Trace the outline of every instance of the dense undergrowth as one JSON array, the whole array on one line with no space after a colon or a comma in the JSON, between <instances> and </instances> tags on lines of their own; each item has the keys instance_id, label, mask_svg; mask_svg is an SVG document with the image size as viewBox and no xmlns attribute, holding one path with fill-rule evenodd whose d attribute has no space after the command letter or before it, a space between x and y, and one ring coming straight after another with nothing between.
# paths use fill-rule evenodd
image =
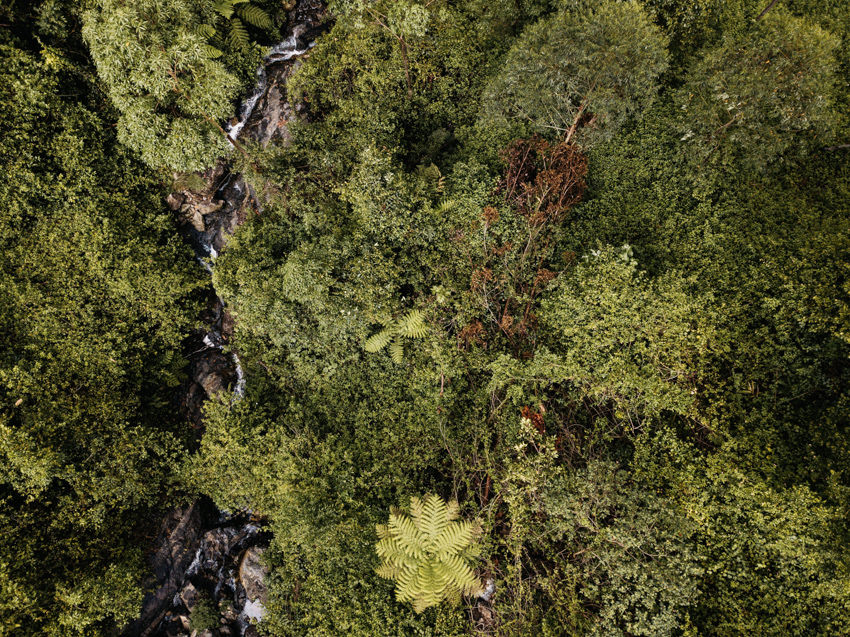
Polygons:
<instances>
[{"instance_id":1,"label":"dense undergrowth","mask_svg":"<svg viewBox=\"0 0 850 637\"><path fill-rule=\"evenodd\" d=\"M147 508L203 492L224 509L250 507L270 520L270 605L261 629L270 635L828 635L850 631L848 540L850 373L850 201L848 93L850 10L838 3L780 0L762 15L766 2L563 0L397 2L341 0L329 4L333 21L287 86L306 107L304 118L290 122L291 143L235 157L264 198L262 212L242 225L217 262L213 284L237 317L236 343L249 379L246 400L211 402L199 451L187 454L188 432L170 417L164 398L181 373L180 339L195 315L200 282L162 207L162 170L197 170L224 148L210 119L225 117L256 58L237 45L212 58L193 38L213 3L153 0L132 4L166 16L128 46L112 0L89 1L84 11L50 0L38 7L0 9L4 84L13 88L4 105L2 214L0 409L0 634L101 634L131 618L139 601L140 543ZM376 524L385 524L390 510L428 493L459 502L461 518L478 524L476 578L496 584L492 599L436 604L421 613L395 600L393 581L379 577ZM182 51L176 79L150 61L148 47L164 38ZM114 75L115 49L138 74Z\"/></svg>"}]
</instances>

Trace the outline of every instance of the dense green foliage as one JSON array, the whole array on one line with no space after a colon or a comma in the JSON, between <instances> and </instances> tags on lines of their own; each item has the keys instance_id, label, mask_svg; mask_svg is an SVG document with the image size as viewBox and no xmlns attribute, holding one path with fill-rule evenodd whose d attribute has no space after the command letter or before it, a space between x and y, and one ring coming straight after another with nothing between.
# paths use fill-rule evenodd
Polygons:
<instances>
[{"instance_id":1,"label":"dense green foliage","mask_svg":"<svg viewBox=\"0 0 850 637\"><path fill-rule=\"evenodd\" d=\"M835 52L841 40L805 18L793 16L780 8L770 13L744 34L726 36L721 45L709 51L695 66L680 95L683 139L703 146L702 154L716 153L728 162L728 155L736 155L737 163L751 162L760 167L779 156L788 161L793 151L805 152L815 144L827 145L833 136L836 118L832 97L837 84Z\"/></svg>"},{"instance_id":2,"label":"dense green foliage","mask_svg":"<svg viewBox=\"0 0 850 637\"><path fill-rule=\"evenodd\" d=\"M162 204L160 184L115 138L110 110L94 84L91 69L63 52L64 44L30 51L14 42L1 45L5 122L0 151L4 177L0 195L0 295L4 309L0 323L0 567L4 589L0 602L0 635L99 635L111 625L120 625L137 615L141 596L137 581L144 574L141 548L132 538L143 532L146 515L159 506L171 480L176 457L187 441L169 403L183 370L180 343L198 309L191 295L201 281Z\"/></svg>"},{"instance_id":3,"label":"dense green foliage","mask_svg":"<svg viewBox=\"0 0 850 637\"><path fill-rule=\"evenodd\" d=\"M270 600L260 629L269 635L838 635L850 632L850 528L850 162L850 5L797 0L763 1L578 0L334 0L328 27L286 87L305 108L287 143L256 152L246 170L264 205L241 226L217 261L212 281L237 319L235 340L249 380L244 401L212 400L197 451L173 461L185 442L160 399L180 372L179 341L192 313L187 299L196 283L158 205L163 192L132 154L157 167L200 170L228 149L219 130L251 54L227 48L227 24L242 3L97 0L80 15L51 0L30 13L6 9L17 30L5 38L3 80L14 89L0 157L11 178L2 186L3 408L0 425L4 506L0 539L0 610L3 626L27 625L46 634L92 633L131 617L138 598L137 516L168 493L207 494L226 510L247 507L266 517L274 538L268 550ZM435 568L444 554L421 547L423 516L432 535L450 527L463 559ZM71 61L62 51L79 33L79 20L94 63ZM145 11L160 18L134 30L127 21ZM394 510L414 499L412 517ZM208 50L219 36L222 56ZM492 580L492 596L476 596ZM64 558L47 567L49 551Z\"/></svg>"},{"instance_id":4,"label":"dense green foliage","mask_svg":"<svg viewBox=\"0 0 850 637\"><path fill-rule=\"evenodd\" d=\"M121 113L119 135L121 141L140 153L144 161L154 167L167 167L177 170L201 170L227 151L227 141L216 128L215 120L229 116L238 84L237 80L216 58L220 52L210 50L202 27L215 19L210 9L206 15L195 10L197 3L160 0L127 3L122 0L102 0L83 14L83 33L100 76L107 87L112 102Z\"/></svg>"},{"instance_id":5,"label":"dense green foliage","mask_svg":"<svg viewBox=\"0 0 850 637\"><path fill-rule=\"evenodd\" d=\"M484 97L485 107L492 118L516 118L528 120L538 129L572 137L586 111L588 120L582 124L580 135L585 146L599 135L610 135L626 116L645 109L655 96L658 89L657 78L668 67L665 40L657 26L651 24L645 11L636 0L603 2L591 8L560 11L547 20L541 20L527 28L513 45L505 60L505 67L497 74Z\"/></svg>"}]
</instances>

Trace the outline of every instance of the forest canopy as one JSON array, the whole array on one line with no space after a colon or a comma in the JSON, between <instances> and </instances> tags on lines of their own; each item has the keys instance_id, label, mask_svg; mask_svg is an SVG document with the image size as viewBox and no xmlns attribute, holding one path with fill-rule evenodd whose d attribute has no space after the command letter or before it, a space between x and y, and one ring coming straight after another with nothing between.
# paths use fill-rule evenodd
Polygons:
<instances>
[{"instance_id":1,"label":"forest canopy","mask_svg":"<svg viewBox=\"0 0 850 637\"><path fill-rule=\"evenodd\" d=\"M226 636L238 622L244 635L574 635L625 636L842 635L850 627L850 3L801 0L297 0L39 0L0 7L0 76L5 122L0 141L0 475L0 635L131 636L154 590L151 557L163 518L198 501L215 508L210 530L241 514L262 540L262 614L249 617L191 580L202 601L189 603L183 574L173 612L164 609L148 635ZM235 368L203 386L203 405L194 421L183 409L202 351ZM246 604L245 548L230 572L233 604ZM225 211L232 214L224 241L203 243ZM253 118L234 127L258 82Z\"/></svg>"}]
</instances>

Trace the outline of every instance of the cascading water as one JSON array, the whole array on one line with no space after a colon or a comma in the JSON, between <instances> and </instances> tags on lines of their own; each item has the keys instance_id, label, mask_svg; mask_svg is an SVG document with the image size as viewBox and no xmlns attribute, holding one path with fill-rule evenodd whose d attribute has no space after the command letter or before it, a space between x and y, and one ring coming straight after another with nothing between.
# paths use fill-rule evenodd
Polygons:
<instances>
[{"instance_id":1,"label":"cascading water","mask_svg":"<svg viewBox=\"0 0 850 637\"><path fill-rule=\"evenodd\" d=\"M271 65L297 58L305 53L314 46L315 41L309 42L305 48L298 48L297 33L293 33L285 40L272 48L257 71L257 80L254 91L250 97L244 101L239 110L238 121L233 124L229 124L226 128L228 135L234 140L238 138L243 128L251 116L259 100L266 92L268 83L267 68Z\"/></svg>"}]
</instances>

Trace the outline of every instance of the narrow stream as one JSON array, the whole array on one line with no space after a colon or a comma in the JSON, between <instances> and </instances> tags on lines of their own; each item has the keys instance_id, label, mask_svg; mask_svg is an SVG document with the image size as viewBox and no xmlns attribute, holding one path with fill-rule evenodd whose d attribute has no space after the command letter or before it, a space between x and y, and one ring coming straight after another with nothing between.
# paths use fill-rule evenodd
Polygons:
<instances>
[{"instance_id":1,"label":"narrow stream","mask_svg":"<svg viewBox=\"0 0 850 637\"><path fill-rule=\"evenodd\" d=\"M167 512L149 562L153 573L139 618L124 630L126 637L220 637L250 637L258 634L254 623L263 619L267 601L262 554L271 538L262 520L250 511L227 512L218 510L207 498ZM301 57L311 49L322 27L325 6L321 0L299 0L289 15L287 37L271 49L257 72L257 85L225 129L234 140L238 137L266 146L273 141L287 143L286 121L298 116L298 106L287 102L286 81ZM218 255L224 250L228 239L259 205L250 188L225 160L204 175L207 185L203 191L175 191L166 200L181 220L180 232L192 245L198 262L212 275ZM189 338L190 379L181 391L179 408L199 432L203 430L203 402L221 391L230 391L233 403L245 397L247 379L237 352L230 347L234 324L221 298L213 291L201 317L206 327Z\"/></svg>"}]
</instances>

